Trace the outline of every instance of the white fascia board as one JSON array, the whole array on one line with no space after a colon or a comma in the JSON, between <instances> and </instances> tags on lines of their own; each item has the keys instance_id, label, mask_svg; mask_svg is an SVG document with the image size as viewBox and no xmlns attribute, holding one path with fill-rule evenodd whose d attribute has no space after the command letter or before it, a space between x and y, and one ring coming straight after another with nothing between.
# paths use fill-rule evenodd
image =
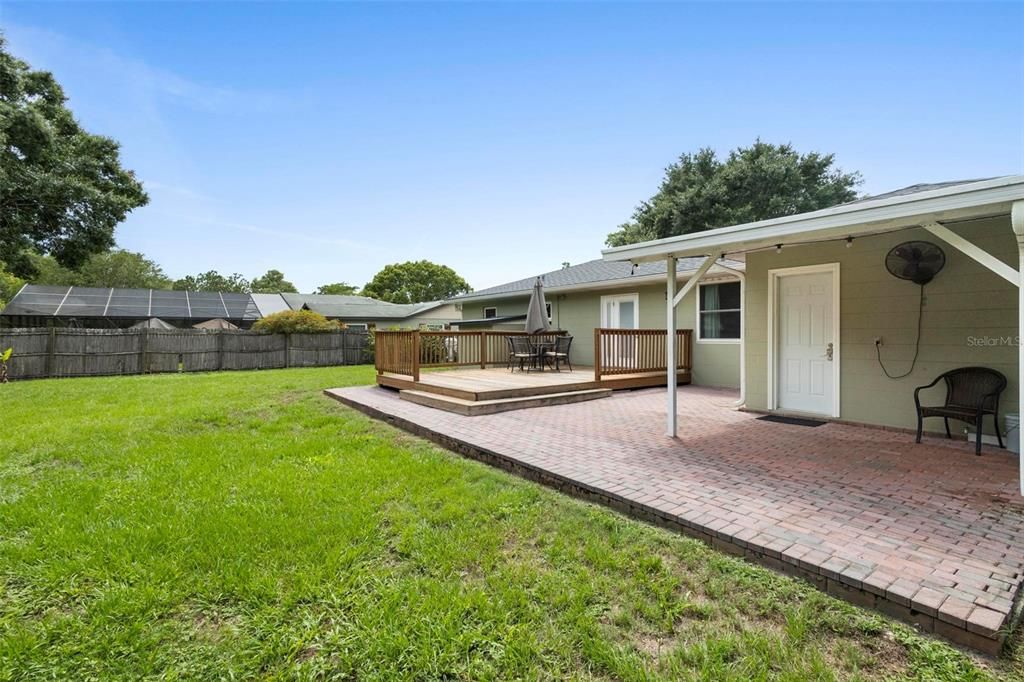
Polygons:
<instances>
[{"instance_id":1,"label":"white fascia board","mask_svg":"<svg viewBox=\"0 0 1024 682\"><path fill-rule=\"evenodd\" d=\"M901 196L838 206L814 212L710 230L703 232L607 249L602 252L603 260L640 262L659 261L671 254L680 257L729 254L796 242L833 239L901 229L928 222L1008 214L1013 202L1024 198L1024 176L1010 176L1001 178Z\"/></svg>"}]
</instances>

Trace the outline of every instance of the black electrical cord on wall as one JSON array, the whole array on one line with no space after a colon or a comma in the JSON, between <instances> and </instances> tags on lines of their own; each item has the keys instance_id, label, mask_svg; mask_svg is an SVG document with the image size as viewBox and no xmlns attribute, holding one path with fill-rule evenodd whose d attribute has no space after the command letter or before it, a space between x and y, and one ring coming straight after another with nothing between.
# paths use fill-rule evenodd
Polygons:
<instances>
[{"instance_id":1,"label":"black electrical cord on wall","mask_svg":"<svg viewBox=\"0 0 1024 682\"><path fill-rule=\"evenodd\" d=\"M876 352L878 363L887 377L891 379L900 379L909 376L914 370L919 355L922 327L924 292L924 286L922 283L920 290L917 329L917 335L915 343L915 351L910 369L905 374L895 375L889 373L882 360L880 350L881 344L876 341Z\"/></svg>"}]
</instances>

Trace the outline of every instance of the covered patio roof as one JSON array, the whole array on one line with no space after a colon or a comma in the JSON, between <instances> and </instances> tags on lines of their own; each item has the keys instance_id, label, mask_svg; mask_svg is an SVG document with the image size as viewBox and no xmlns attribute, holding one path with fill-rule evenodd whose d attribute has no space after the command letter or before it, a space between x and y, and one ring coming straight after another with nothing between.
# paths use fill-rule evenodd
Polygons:
<instances>
[{"instance_id":1,"label":"covered patio roof","mask_svg":"<svg viewBox=\"0 0 1024 682\"><path fill-rule=\"evenodd\" d=\"M1024 311L1024 267L1015 268L949 229L944 223L994 216L1008 216L1018 245L1018 263L1024 265L1024 176L1016 175L987 179L914 187L821 210L603 250L604 260L638 263L665 260L667 272L674 272L677 259L704 256L704 262L678 292L675 277L666 277L666 328L676 329L676 308L707 272L726 258L744 260L747 253L786 246L806 245L843 240L913 228L922 228L1017 287L1019 292L1019 311ZM674 439L677 434L677 400L673 373L667 379L666 434ZM1024 344L1018 344L1018 386L1024 386ZM746 333L741 331L741 402L745 394L745 371L743 367ZM1024 457L1020 457L1019 490L1024 496ZM1024 338L1024 314L1018 314L1018 338ZM675 350L670 333L666 350L669 357L674 357ZM741 330L746 328L746 307L741 309ZM740 275L741 285L745 292L745 276Z\"/></svg>"},{"instance_id":2,"label":"covered patio roof","mask_svg":"<svg viewBox=\"0 0 1024 682\"><path fill-rule=\"evenodd\" d=\"M742 259L746 252L774 248L779 244L810 243L856 237L908 228L931 222L944 222L990 216L1010 214L1014 202L1024 200L1024 176L1017 175L960 183L945 183L937 188L909 193L895 193L860 200L817 211L738 225L607 249L602 252L604 260L640 263L666 259L669 254L677 258L714 255Z\"/></svg>"}]
</instances>

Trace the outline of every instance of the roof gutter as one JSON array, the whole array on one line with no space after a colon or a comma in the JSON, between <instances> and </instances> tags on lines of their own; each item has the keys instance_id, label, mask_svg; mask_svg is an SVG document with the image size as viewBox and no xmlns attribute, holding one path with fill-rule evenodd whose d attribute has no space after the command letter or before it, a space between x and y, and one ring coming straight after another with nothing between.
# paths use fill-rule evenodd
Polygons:
<instances>
[{"instance_id":1,"label":"roof gutter","mask_svg":"<svg viewBox=\"0 0 1024 682\"><path fill-rule=\"evenodd\" d=\"M603 250L603 260L640 262L659 261L669 255L685 257L727 254L761 249L802 240L829 240L895 230L935 221L947 221L1007 214L1013 202L1024 198L1024 176L1008 176L1002 178L944 188L915 194L842 205L818 211L728 227Z\"/></svg>"}]
</instances>

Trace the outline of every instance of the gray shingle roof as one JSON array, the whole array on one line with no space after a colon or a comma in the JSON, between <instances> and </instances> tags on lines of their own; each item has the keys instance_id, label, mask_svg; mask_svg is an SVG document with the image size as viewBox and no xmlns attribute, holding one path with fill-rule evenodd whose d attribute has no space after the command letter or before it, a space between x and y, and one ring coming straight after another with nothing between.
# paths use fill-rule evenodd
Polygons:
<instances>
[{"instance_id":1,"label":"gray shingle roof","mask_svg":"<svg viewBox=\"0 0 1024 682\"><path fill-rule=\"evenodd\" d=\"M304 306L327 317L358 319L389 319L400 320L431 309L440 306L442 302L434 302L410 304L396 304L367 297L350 295L326 295L285 293L281 295L292 309L300 309Z\"/></svg>"},{"instance_id":2,"label":"gray shingle roof","mask_svg":"<svg viewBox=\"0 0 1024 682\"><path fill-rule=\"evenodd\" d=\"M633 278L665 274L665 262L659 262L639 264L634 268L629 262L604 261L599 259L580 264L476 291L454 298L455 301L530 292L537 276L541 276L545 289L613 282L617 280L627 281ZM686 258L678 260L677 273L684 274L694 272L703 262L704 258ZM724 261L731 267L742 269L743 263L732 261Z\"/></svg>"},{"instance_id":3,"label":"gray shingle roof","mask_svg":"<svg viewBox=\"0 0 1024 682\"><path fill-rule=\"evenodd\" d=\"M965 185L994 179L992 176L987 178L981 178L942 182L934 183L919 183L895 190L875 195L869 195L847 203L846 205L901 196L905 196L928 191L936 190L959 185Z\"/></svg>"}]
</instances>

